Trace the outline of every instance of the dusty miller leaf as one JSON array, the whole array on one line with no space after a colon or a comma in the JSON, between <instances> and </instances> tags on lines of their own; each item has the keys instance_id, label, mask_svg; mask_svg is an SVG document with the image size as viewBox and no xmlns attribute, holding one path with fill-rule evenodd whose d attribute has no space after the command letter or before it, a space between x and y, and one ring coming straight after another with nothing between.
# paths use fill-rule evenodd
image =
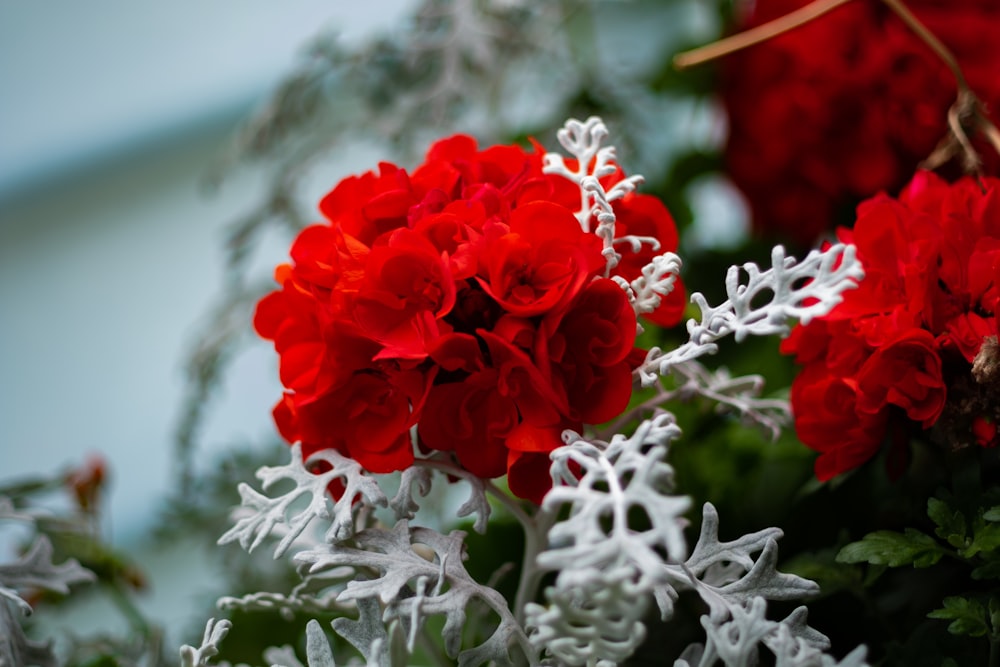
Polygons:
<instances>
[{"instance_id":1,"label":"dusty miller leaf","mask_svg":"<svg viewBox=\"0 0 1000 667\"><path fill-rule=\"evenodd\" d=\"M397 520L414 518L420 507L414 497L414 491L423 498L430 492L431 484L432 470L416 466L410 466L401 473L399 490L389 502L389 506L394 512Z\"/></svg>"},{"instance_id":2,"label":"dusty miller leaf","mask_svg":"<svg viewBox=\"0 0 1000 667\"><path fill-rule=\"evenodd\" d=\"M56 667L59 663L51 648L51 642L40 642L29 640L25 635L19 622L8 603L0 598L0 667L21 667L25 665L36 665L40 667Z\"/></svg>"},{"instance_id":3,"label":"dusty miller leaf","mask_svg":"<svg viewBox=\"0 0 1000 667\"><path fill-rule=\"evenodd\" d=\"M691 506L690 498L668 495L673 489L673 468L664 461L669 443L681 434L670 414L663 413L641 423L631 438L616 435L609 444L599 441L588 442L572 431L567 431L564 439L568 444L552 452L553 487L543 500L543 510L554 511L564 505L569 507L569 517L554 524L549 531L550 548L538 555L539 567L551 570L612 567L626 561L633 563L641 577L654 581L661 579L662 558L657 550L662 549L672 558L680 559L687 553L682 529L687 525L683 515ZM629 526L628 515L634 509L640 509L649 519L650 527L643 531Z\"/></svg>"},{"instance_id":4,"label":"dusty miller leaf","mask_svg":"<svg viewBox=\"0 0 1000 667\"><path fill-rule=\"evenodd\" d=\"M611 570L600 571L594 568L570 570L568 576L558 575L555 585L545 590L548 607L530 602L525 608L528 627L532 630L531 641L566 665L614 665L626 661L635 651L647 635L642 620L648 606L649 592L646 588L634 585L636 574L634 566L626 564Z\"/></svg>"},{"instance_id":5,"label":"dusty miller leaf","mask_svg":"<svg viewBox=\"0 0 1000 667\"><path fill-rule=\"evenodd\" d=\"M720 619L730 615L733 608L749 604L757 597L769 600L794 600L813 596L819 592L818 586L813 582L792 574L778 572L776 568L778 553L777 540L783 535L779 528L769 528L748 534L729 542L719 542L718 537L718 514L711 502L703 505L703 516L700 536L690 557L682 565L672 564L664 565L670 574L671 583L680 588L693 588L709 606L712 619Z\"/></svg>"},{"instance_id":6,"label":"dusty miller leaf","mask_svg":"<svg viewBox=\"0 0 1000 667\"><path fill-rule=\"evenodd\" d=\"M407 521L399 521L393 529L370 528L355 534L352 547L345 543L325 545L297 554L296 559L314 573L327 568L349 566L364 572L378 572L374 578L352 580L338 597L339 601L355 600L361 606L363 600L378 600L385 606L380 623L398 619L409 626L410 633L416 632L429 615L445 615L443 634L445 650L450 657L457 657L460 665L476 665L492 660L503 665L513 664L509 655L512 645L516 645L530 658L532 651L530 643L500 593L473 580L463 566L464 554L463 531L454 531L446 536L426 528L410 528ZM466 607L474 600L482 601L499 617L499 624L490 637L480 645L462 650L462 638L466 617ZM350 631L355 635L361 632L377 632L373 615L362 610L361 625ZM415 544L430 548L434 557L430 561L415 550Z\"/></svg>"},{"instance_id":7,"label":"dusty miller leaf","mask_svg":"<svg viewBox=\"0 0 1000 667\"><path fill-rule=\"evenodd\" d=\"M826 314L841 301L844 290L855 288L864 274L853 245L836 244L823 251L812 250L801 262L786 256L783 247L777 245L772 252L772 268L762 272L754 263L744 264L742 268L748 279L742 283L740 267L732 266L726 276L727 301L712 308L701 293L693 293L690 300L701 309L701 322L692 319L687 322L689 341L666 353L655 347L648 352L646 360L635 370L644 386L652 386L660 376L669 374L674 365L718 351L715 341L732 334L738 343L748 335L786 335L789 330L789 322L796 319L803 324ZM761 297L771 296L763 304L759 304Z\"/></svg>"},{"instance_id":8,"label":"dusty miller leaf","mask_svg":"<svg viewBox=\"0 0 1000 667\"><path fill-rule=\"evenodd\" d=\"M47 536L39 535L26 553L14 562L0 565L0 667L19 667L23 665L38 665L42 667L55 667L57 662L49 643L32 641L26 637L11 607L12 603L24 616L32 612L30 605L18 594L18 589L42 589L68 595L71 585L95 580L95 575L81 566L76 560L70 559L57 566L52 561L53 548ZM8 518L21 518L21 513L14 511L11 503L3 509Z\"/></svg>"},{"instance_id":9,"label":"dusty miller leaf","mask_svg":"<svg viewBox=\"0 0 1000 667\"><path fill-rule=\"evenodd\" d=\"M218 645L228 633L232 626L231 622L227 620L220 620L217 624L214 619L210 619L206 624L201 645L197 648L185 645L180 648L181 667L208 667L210 659L218 655Z\"/></svg>"},{"instance_id":10,"label":"dusty miller leaf","mask_svg":"<svg viewBox=\"0 0 1000 667\"><path fill-rule=\"evenodd\" d=\"M275 548L274 558L281 557L313 519L319 518L331 521L326 538L338 541L348 539L354 532L354 517L361 504L372 506L387 506L387 499L375 480L356 462L332 450L324 450L311 455L309 463L326 462L330 467L329 471L318 473L309 471L302 459L300 443L291 447L291 461L283 466L260 468L255 475L261 480L264 492L281 480L292 480L296 486L288 493L272 498L258 492L245 483L238 485L243 507L251 509L254 513L241 519L217 541L220 545L236 541L247 551L254 551L278 526L288 529ZM327 492L328 484L337 480L346 487L337 502L332 501ZM291 506L304 496L311 496L308 507L296 513Z\"/></svg>"},{"instance_id":11,"label":"dusty miller leaf","mask_svg":"<svg viewBox=\"0 0 1000 667\"><path fill-rule=\"evenodd\" d=\"M630 439L618 434L610 442L586 441L570 430L563 435L567 445L552 452L553 487L543 500L543 510L554 513L562 506L568 506L568 517L552 525L548 533L550 547L538 555L536 562L540 569L558 571L555 583L545 591L548 606L529 604L525 609L534 644L568 665L617 664L633 653L646 634L641 621L650 596L665 579L661 551L677 559L686 556L683 515L690 507L690 498L670 495L673 488L673 469L664 460L670 442L681 434L671 415L663 413L641 423ZM649 520L650 527L640 530L629 525L629 513L640 509Z\"/></svg>"},{"instance_id":12,"label":"dusty miller leaf","mask_svg":"<svg viewBox=\"0 0 1000 667\"><path fill-rule=\"evenodd\" d=\"M26 553L13 563L0 564L0 602L4 597L16 604L25 615L31 614L31 607L17 593L18 589L33 588L46 590L65 595L70 594L70 585L93 581L97 578L94 574L81 566L76 560L70 559L59 565L52 564L53 549L50 540L44 535L39 535Z\"/></svg>"}]
</instances>

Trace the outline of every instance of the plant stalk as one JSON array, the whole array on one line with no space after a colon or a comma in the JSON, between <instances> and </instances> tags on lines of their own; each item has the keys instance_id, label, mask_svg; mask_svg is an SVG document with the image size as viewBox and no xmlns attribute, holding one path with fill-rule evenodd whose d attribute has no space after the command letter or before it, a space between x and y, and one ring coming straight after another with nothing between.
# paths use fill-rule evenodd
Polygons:
<instances>
[{"instance_id":1,"label":"plant stalk","mask_svg":"<svg viewBox=\"0 0 1000 667\"><path fill-rule=\"evenodd\" d=\"M683 70L727 55L765 41L805 24L853 0L815 0L814 2L788 14L751 29L698 48L680 53L674 56L673 63L676 70Z\"/></svg>"}]
</instances>

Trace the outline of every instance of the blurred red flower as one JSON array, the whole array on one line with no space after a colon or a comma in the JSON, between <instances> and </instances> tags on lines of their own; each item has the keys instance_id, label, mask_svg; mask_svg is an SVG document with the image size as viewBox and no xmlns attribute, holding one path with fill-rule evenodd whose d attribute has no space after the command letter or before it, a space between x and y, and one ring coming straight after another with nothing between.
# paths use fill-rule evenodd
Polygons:
<instances>
[{"instance_id":1,"label":"blurred red flower","mask_svg":"<svg viewBox=\"0 0 1000 667\"><path fill-rule=\"evenodd\" d=\"M729 175L749 200L755 231L810 245L861 199L883 190L896 191L947 134L947 111L958 95L954 78L937 56L882 2L850 2L807 24L763 42L723 61L722 98L729 117L730 131L725 153ZM956 56L971 87L990 110L1000 109L1000 52L995 39L1000 30L1000 4L989 0L911 0L906 5ZM808 4L809 0L757 0L738 28L750 28L782 16ZM1000 163L993 151L984 145L981 151L992 174Z\"/></svg>"}]
</instances>

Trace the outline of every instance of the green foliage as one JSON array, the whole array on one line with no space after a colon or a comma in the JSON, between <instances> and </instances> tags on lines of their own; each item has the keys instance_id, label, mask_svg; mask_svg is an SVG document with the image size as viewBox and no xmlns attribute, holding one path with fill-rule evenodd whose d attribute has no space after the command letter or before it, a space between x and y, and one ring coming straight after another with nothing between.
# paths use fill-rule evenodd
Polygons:
<instances>
[{"instance_id":1,"label":"green foliage","mask_svg":"<svg viewBox=\"0 0 1000 667\"><path fill-rule=\"evenodd\" d=\"M931 537L915 529L906 528L903 533L888 530L876 531L867 535L860 541L845 545L837 555L837 562L854 563L866 562L871 564L895 567L910 565L920 568L932 566L940 560L944 552L938 543Z\"/></svg>"},{"instance_id":2,"label":"green foliage","mask_svg":"<svg viewBox=\"0 0 1000 667\"><path fill-rule=\"evenodd\" d=\"M958 635L967 635L973 637L981 637L991 632L996 633L997 629L997 623L1000 619L1000 604L996 598L991 598L989 605L990 609L989 615L986 607L976 599L957 596L951 596L943 600L943 608L937 609L928 614L929 618L948 620L952 621L948 627L949 632Z\"/></svg>"}]
</instances>

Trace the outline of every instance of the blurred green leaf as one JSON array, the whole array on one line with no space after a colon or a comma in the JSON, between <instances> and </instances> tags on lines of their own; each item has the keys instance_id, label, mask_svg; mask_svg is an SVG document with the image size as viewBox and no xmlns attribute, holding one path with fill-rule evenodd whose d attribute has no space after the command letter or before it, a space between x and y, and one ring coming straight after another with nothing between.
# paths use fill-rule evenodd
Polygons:
<instances>
[{"instance_id":1,"label":"blurred green leaf","mask_svg":"<svg viewBox=\"0 0 1000 667\"><path fill-rule=\"evenodd\" d=\"M996 579L1000 579L1000 557L987 562L984 564L977 567L972 571L971 576L974 580Z\"/></svg>"},{"instance_id":2,"label":"blurred green leaf","mask_svg":"<svg viewBox=\"0 0 1000 667\"><path fill-rule=\"evenodd\" d=\"M948 620L952 620L948 627L949 633L977 637L986 635L989 631L987 620L986 608L977 600L956 596L944 598L944 607L933 611L928 614L929 618Z\"/></svg>"},{"instance_id":3,"label":"blurred green leaf","mask_svg":"<svg viewBox=\"0 0 1000 667\"><path fill-rule=\"evenodd\" d=\"M846 563L866 562L871 564L895 567L911 564L915 567L928 567L938 562L944 553L940 545L930 536L911 528L906 528L903 533L891 531L878 531L868 534L860 541L849 544L842 548L836 557L837 562Z\"/></svg>"}]
</instances>

